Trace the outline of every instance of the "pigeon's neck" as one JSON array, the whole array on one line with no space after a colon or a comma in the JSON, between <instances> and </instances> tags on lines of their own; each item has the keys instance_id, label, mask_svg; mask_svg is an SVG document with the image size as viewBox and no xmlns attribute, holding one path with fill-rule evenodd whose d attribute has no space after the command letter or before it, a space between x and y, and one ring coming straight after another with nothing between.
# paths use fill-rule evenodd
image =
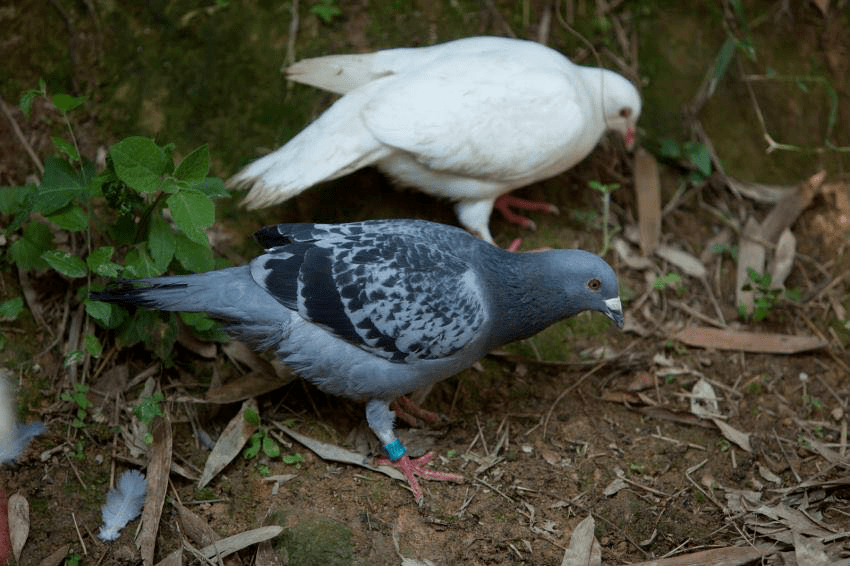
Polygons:
<instances>
[{"instance_id":1,"label":"pigeon's neck","mask_svg":"<svg viewBox=\"0 0 850 566\"><path fill-rule=\"evenodd\" d=\"M486 263L486 276L491 284L487 286L493 303L491 335L487 348L492 349L514 341L530 337L556 322L582 311L565 290L565 278L567 274L562 263L552 261L552 255L558 251L511 253L494 247Z\"/></svg>"}]
</instances>

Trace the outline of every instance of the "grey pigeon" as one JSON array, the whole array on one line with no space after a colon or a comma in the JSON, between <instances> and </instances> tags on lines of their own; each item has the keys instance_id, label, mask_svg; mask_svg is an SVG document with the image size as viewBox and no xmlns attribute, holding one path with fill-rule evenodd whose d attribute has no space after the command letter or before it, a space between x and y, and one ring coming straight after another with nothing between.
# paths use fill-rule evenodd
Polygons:
<instances>
[{"instance_id":1,"label":"grey pigeon","mask_svg":"<svg viewBox=\"0 0 850 566\"><path fill-rule=\"evenodd\" d=\"M531 228L534 223L509 211L507 205L537 210L557 210L552 204L528 202L506 195L509 191L556 175L576 165L592 151L607 129L622 133L628 148L634 143L636 123L641 113L641 98L627 78L606 69L576 65L559 52L536 42L499 37L470 37L427 47L390 49L367 54L333 55L299 61L287 69L289 79L344 95L322 115L282 147L248 165L227 182L233 187L252 187L243 204L252 209L280 203L321 182L331 180L373 164L402 185L413 187L435 196L453 200L461 225L492 244L488 223L494 204L510 220Z\"/></svg>"},{"instance_id":2,"label":"grey pigeon","mask_svg":"<svg viewBox=\"0 0 850 566\"><path fill-rule=\"evenodd\" d=\"M325 392L366 402L366 421L384 446L391 462L405 474L419 503L423 495L415 476L459 480L458 476L424 468L433 455L411 460L393 430L394 415L389 406L394 399L447 378L468 367L491 350L512 341L527 338L558 321L587 310L600 311L622 327L623 317L616 275L602 258L581 250L554 250L513 254L476 238L459 228L418 220L374 220L342 224L282 224L263 228L254 235L266 252L245 265L194 275L148 278L122 282L91 296L96 300L168 311L204 311L225 322L228 333L261 349L274 349L282 361Z\"/></svg>"}]
</instances>

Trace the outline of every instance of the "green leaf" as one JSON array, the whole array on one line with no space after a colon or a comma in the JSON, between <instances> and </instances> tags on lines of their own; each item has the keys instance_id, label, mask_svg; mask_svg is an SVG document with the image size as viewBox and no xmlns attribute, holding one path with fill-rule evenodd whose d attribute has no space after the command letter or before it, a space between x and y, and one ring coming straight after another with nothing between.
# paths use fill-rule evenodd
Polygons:
<instances>
[{"instance_id":1,"label":"green leaf","mask_svg":"<svg viewBox=\"0 0 850 566\"><path fill-rule=\"evenodd\" d=\"M102 326L108 329L114 329L121 325L127 318L127 312L124 308L117 305L100 301L95 301L91 299L86 299L84 303L87 314L91 317L100 322Z\"/></svg>"},{"instance_id":2,"label":"green leaf","mask_svg":"<svg viewBox=\"0 0 850 566\"><path fill-rule=\"evenodd\" d=\"M135 248L126 254L124 263L125 271L123 276L133 278L153 277L161 275L164 270L160 270L153 260L144 249Z\"/></svg>"},{"instance_id":3,"label":"green leaf","mask_svg":"<svg viewBox=\"0 0 850 566\"><path fill-rule=\"evenodd\" d=\"M278 444L275 440L268 436L264 436L262 440L262 448L263 452L267 457L272 458L277 458L280 454L280 448Z\"/></svg>"},{"instance_id":4,"label":"green leaf","mask_svg":"<svg viewBox=\"0 0 850 566\"><path fill-rule=\"evenodd\" d=\"M27 91L22 95L19 102L19 106L22 112L28 119L30 118L33 100L38 97L46 95L46 84L44 80L40 78L38 87Z\"/></svg>"},{"instance_id":5,"label":"green leaf","mask_svg":"<svg viewBox=\"0 0 850 566\"><path fill-rule=\"evenodd\" d=\"M100 276L113 278L118 276L123 266L111 261L114 251L113 246L103 246L90 253L86 260L88 266L92 272Z\"/></svg>"},{"instance_id":6,"label":"green leaf","mask_svg":"<svg viewBox=\"0 0 850 566\"><path fill-rule=\"evenodd\" d=\"M15 297L0 303L0 320L5 321L13 321L19 316L23 309L24 304L22 297Z\"/></svg>"},{"instance_id":7,"label":"green leaf","mask_svg":"<svg viewBox=\"0 0 850 566\"><path fill-rule=\"evenodd\" d=\"M281 460L286 464L291 465L299 463L304 462L303 457L299 453L295 453L290 455L284 455Z\"/></svg>"},{"instance_id":8,"label":"green leaf","mask_svg":"<svg viewBox=\"0 0 850 566\"><path fill-rule=\"evenodd\" d=\"M128 319L126 323L118 330L118 338L119 342L126 346L129 346L148 339L152 332L155 324L159 323L159 315L156 311L144 310L137 310L132 318Z\"/></svg>"},{"instance_id":9,"label":"green leaf","mask_svg":"<svg viewBox=\"0 0 850 566\"><path fill-rule=\"evenodd\" d=\"M47 215L51 214L66 206L71 200L86 188L78 172L73 169L69 163L52 155L44 161L45 172L42 181L34 200L34 209L38 212Z\"/></svg>"},{"instance_id":10,"label":"green leaf","mask_svg":"<svg viewBox=\"0 0 850 566\"><path fill-rule=\"evenodd\" d=\"M199 182L205 179L209 170L209 151L207 145L202 145L187 155L177 167L174 174L177 179L187 182L191 185Z\"/></svg>"},{"instance_id":11,"label":"green leaf","mask_svg":"<svg viewBox=\"0 0 850 566\"><path fill-rule=\"evenodd\" d=\"M689 161L696 166L699 172L705 177L710 176L712 171L711 154L704 144L692 142L687 142L684 147L685 153Z\"/></svg>"},{"instance_id":12,"label":"green leaf","mask_svg":"<svg viewBox=\"0 0 850 566\"><path fill-rule=\"evenodd\" d=\"M168 197L166 204L169 208L178 227L192 240L200 244L209 244L204 229L212 225L215 220L215 207L212 201L205 194L195 191L182 191Z\"/></svg>"},{"instance_id":13,"label":"green leaf","mask_svg":"<svg viewBox=\"0 0 850 566\"><path fill-rule=\"evenodd\" d=\"M138 419L144 423L149 425L156 417L165 416L161 405L164 400L164 396L161 391L155 391L150 397L142 398L141 402L135 407L134 412Z\"/></svg>"},{"instance_id":14,"label":"green leaf","mask_svg":"<svg viewBox=\"0 0 850 566\"><path fill-rule=\"evenodd\" d=\"M164 272L168 267L174 255L176 247L176 240L174 232L172 229L159 213L154 213L151 219L148 236L148 240L147 245L151 256L158 269Z\"/></svg>"},{"instance_id":15,"label":"green leaf","mask_svg":"<svg viewBox=\"0 0 850 566\"><path fill-rule=\"evenodd\" d=\"M85 102L86 98L85 96L75 97L65 94L57 94L52 97L53 104L62 112L66 113L76 108Z\"/></svg>"},{"instance_id":16,"label":"green leaf","mask_svg":"<svg viewBox=\"0 0 850 566\"><path fill-rule=\"evenodd\" d=\"M98 358L102 355L103 347L100 341L96 336L92 335L86 335L84 338L84 351L94 358Z\"/></svg>"},{"instance_id":17,"label":"green leaf","mask_svg":"<svg viewBox=\"0 0 850 566\"><path fill-rule=\"evenodd\" d=\"M181 232L176 235L176 243L175 256L184 268L189 271L198 273L212 270L214 267L214 261L212 251L208 243L200 244L191 240Z\"/></svg>"},{"instance_id":18,"label":"green leaf","mask_svg":"<svg viewBox=\"0 0 850 566\"><path fill-rule=\"evenodd\" d=\"M256 410L247 407L243 415L243 418L245 422L253 427L257 427L260 425L261 421L259 414Z\"/></svg>"},{"instance_id":19,"label":"green leaf","mask_svg":"<svg viewBox=\"0 0 850 566\"><path fill-rule=\"evenodd\" d=\"M79 258L68 253L57 250L50 250L42 253L42 258L56 271L68 277L75 278L85 277L88 273L88 269L85 263Z\"/></svg>"},{"instance_id":20,"label":"green leaf","mask_svg":"<svg viewBox=\"0 0 850 566\"><path fill-rule=\"evenodd\" d=\"M196 190L201 192L210 198L225 198L230 196L230 192L226 190L223 179L215 177L207 177L201 181L192 185L192 189Z\"/></svg>"},{"instance_id":21,"label":"green leaf","mask_svg":"<svg viewBox=\"0 0 850 566\"><path fill-rule=\"evenodd\" d=\"M677 141L671 138L665 138L661 139L660 154L662 157L675 160L681 158L681 149Z\"/></svg>"},{"instance_id":22,"label":"green leaf","mask_svg":"<svg viewBox=\"0 0 850 566\"><path fill-rule=\"evenodd\" d=\"M210 330L216 326L216 322L205 313L203 312L181 312L180 316L184 323L196 330L202 332Z\"/></svg>"},{"instance_id":23,"label":"green leaf","mask_svg":"<svg viewBox=\"0 0 850 566\"><path fill-rule=\"evenodd\" d=\"M154 143L151 139L143 137L129 137L111 146L110 153L117 177L130 187L140 192L155 192L160 189L161 177L167 173L170 163L164 154L163 150Z\"/></svg>"},{"instance_id":24,"label":"green leaf","mask_svg":"<svg viewBox=\"0 0 850 566\"><path fill-rule=\"evenodd\" d=\"M72 203L70 203L56 212L46 217L63 229L74 232L83 232L88 226L88 215L83 209Z\"/></svg>"},{"instance_id":25,"label":"green leaf","mask_svg":"<svg viewBox=\"0 0 850 566\"><path fill-rule=\"evenodd\" d=\"M4 186L0 187L0 214L11 215L23 209L26 198L31 194L35 193L38 189L33 185L25 185L23 186Z\"/></svg>"},{"instance_id":26,"label":"green leaf","mask_svg":"<svg viewBox=\"0 0 850 566\"><path fill-rule=\"evenodd\" d=\"M253 459L258 456L261 445L261 442L259 437L259 433L255 433L250 439L248 444L243 451L243 457L246 459Z\"/></svg>"},{"instance_id":27,"label":"green leaf","mask_svg":"<svg viewBox=\"0 0 850 566\"><path fill-rule=\"evenodd\" d=\"M28 270L44 270L48 265L41 257L44 252L52 248L53 237L49 227L39 222L31 222L25 226L21 238L14 242L9 249L10 256L19 269Z\"/></svg>"},{"instance_id":28,"label":"green leaf","mask_svg":"<svg viewBox=\"0 0 850 566\"><path fill-rule=\"evenodd\" d=\"M80 156L78 150L74 145L63 138L56 136L52 137L52 141L57 150L66 155L69 161L73 163L80 160Z\"/></svg>"},{"instance_id":29,"label":"green leaf","mask_svg":"<svg viewBox=\"0 0 850 566\"><path fill-rule=\"evenodd\" d=\"M736 52L737 44L737 39L730 35L725 40L715 60L715 64L707 91L707 97L710 98L715 91L720 81L725 74Z\"/></svg>"}]
</instances>

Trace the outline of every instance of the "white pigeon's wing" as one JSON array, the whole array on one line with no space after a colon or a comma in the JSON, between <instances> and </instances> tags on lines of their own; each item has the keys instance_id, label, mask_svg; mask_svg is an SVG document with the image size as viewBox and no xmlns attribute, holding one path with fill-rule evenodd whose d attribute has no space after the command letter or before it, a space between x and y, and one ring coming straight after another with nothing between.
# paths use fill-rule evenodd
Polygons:
<instances>
[{"instance_id":1,"label":"white pigeon's wing","mask_svg":"<svg viewBox=\"0 0 850 566\"><path fill-rule=\"evenodd\" d=\"M370 53L330 55L301 60L286 68L287 79L339 94L344 94L375 80L392 75L414 72L418 68L448 57L499 51L513 51L534 49L538 51L545 48L541 45L530 42L500 37L484 36L464 38L440 44L424 47L388 49Z\"/></svg>"},{"instance_id":2,"label":"white pigeon's wing","mask_svg":"<svg viewBox=\"0 0 850 566\"><path fill-rule=\"evenodd\" d=\"M375 92L362 111L363 121L376 138L384 144L407 152L429 168L458 175L509 182L533 177L563 161L571 146L581 137L588 119L576 98L585 94L577 89L575 74L551 67L529 68L529 63L510 58L455 57L416 76L403 74L372 83L368 87L384 86Z\"/></svg>"},{"instance_id":3,"label":"white pigeon's wing","mask_svg":"<svg viewBox=\"0 0 850 566\"><path fill-rule=\"evenodd\" d=\"M437 243L457 238L462 246L473 242L472 237L459 230L423 223L424 231L417 228L407 233L385 233L380 230L382 222L339 225L283 225L266 229L257 238L263 246L272 245L268 253L254 260L250 268L257 283L284 305L295 310L305 319L323 327L333 334L377 356L396 362L445 358L469 345L487 318L483 294L472 266L451 253L452 247Z\"/></svg>"}]
</instances>

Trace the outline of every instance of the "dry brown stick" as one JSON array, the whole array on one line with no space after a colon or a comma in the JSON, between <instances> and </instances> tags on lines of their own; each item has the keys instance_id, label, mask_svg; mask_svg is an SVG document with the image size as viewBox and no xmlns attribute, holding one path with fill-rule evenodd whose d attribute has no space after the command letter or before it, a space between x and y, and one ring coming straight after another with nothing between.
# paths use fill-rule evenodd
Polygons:
<instances>
[{"instance_id":1,"label":"dry brown stick","mask_svg":"<svg viewBox=\"0 0 850 566\"><path fill-rule=\"evenodd\" d=\"M287 67L295 63L296 55L296 44L297 34L299 27L299 0L293 0L291 8L291 18L287 43L287 48L284 60L285 64Z\"/></svg>"},{"instance_id":2,"label":"dry brown stick","mask_svg":"<svg viewBox=\"0 0 850 566\"><path fill-rule=\"evenodd\" d=\"M40 175L44 175L44 166L30 144L26 139L4 100L0 96L0 107L12 126L14 132L18 140L24 148L38 170Z\"/></svg>"},{"instance_id":3,"label":"dry brown stick","mask_svg":"<svg viewBox=\"0 0 850 566\"><path fill-rule=\"evenodd\" d=\"M487 7L491 14L498 23L502 28L507 35L512 38L517 38L517 36L500 12L497 7L492 0L484 0Z\"/></svg>"}]
</instances>

